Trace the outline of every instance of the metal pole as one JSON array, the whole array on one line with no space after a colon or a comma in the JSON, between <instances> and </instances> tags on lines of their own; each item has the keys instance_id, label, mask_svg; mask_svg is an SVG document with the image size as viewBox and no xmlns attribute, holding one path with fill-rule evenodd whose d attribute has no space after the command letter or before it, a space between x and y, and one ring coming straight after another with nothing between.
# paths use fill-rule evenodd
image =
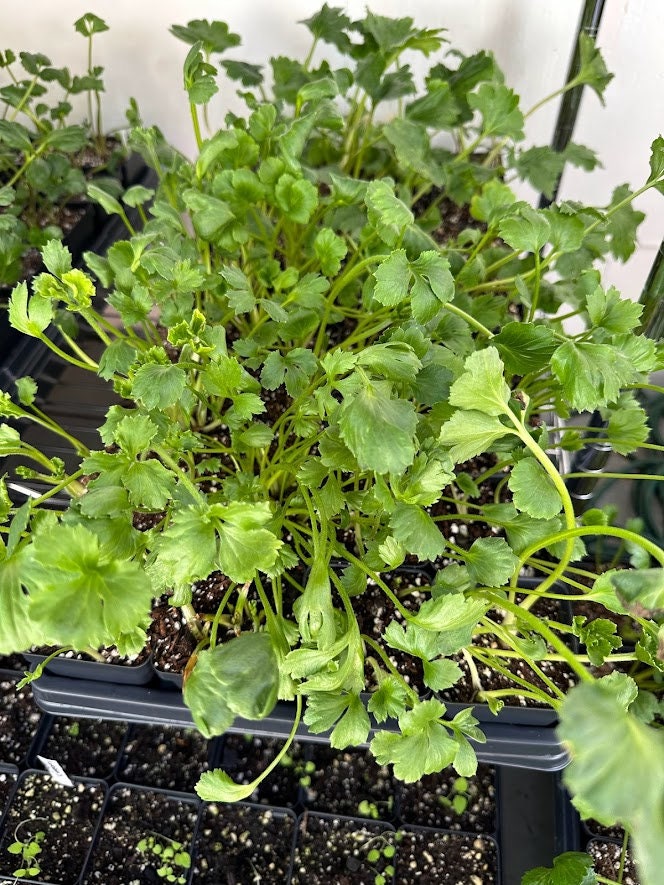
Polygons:
<instances>
[{"instance_id":1,"label":"metal pole","mask_svg":"<svg viewBox=\"0 0 664 885\"><path fill-rule=\"evenodd\" d=\"M557 152L563 151L570 141L577 118L583 89L581 85L566 92L562 97L551 146ZM580 69L580 61L579 38L581 33L596 38L604 7L605 0L586 0L582 10L573 53L565 82L569 83L578 73ZM551 200L541 194L539 204L540 208L545 208L555 201L561 180L557 181Z\"/></svg>"}]
</instances>

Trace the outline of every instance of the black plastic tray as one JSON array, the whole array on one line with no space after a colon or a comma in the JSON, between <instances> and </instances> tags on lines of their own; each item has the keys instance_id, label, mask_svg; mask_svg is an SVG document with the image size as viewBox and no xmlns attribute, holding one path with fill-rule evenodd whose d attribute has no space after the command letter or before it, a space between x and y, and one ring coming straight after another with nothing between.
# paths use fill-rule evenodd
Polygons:
<instances>
[{"instance_id":1,"label":"black plastic tray","mask_svg":"<svg viewBox=\"0 0 664 885\"><path fill-rule=\"evenodd\" d=\"M171 725L193 725L193 719L179 692L150 686L144 687L77 680L45 674L33 684L34 699L43 710L56 715L116 719L132 722L157 723ZM484 744L475 744L479 761L546 771L558 771L567 764L568 758L552 727L522 726L487 723L482 726L488 741ZM236 719L229 731L233 733L251 733L285 738L290 731L294 717L294 704L280 701L268 718L260 721ZM315 742L329 743L329 733L313 735L302 722L297 731L298 737ZM372 729L369 740L376 730L396 728L395 723L388 722Z\"/></svg>"}]
</instances>

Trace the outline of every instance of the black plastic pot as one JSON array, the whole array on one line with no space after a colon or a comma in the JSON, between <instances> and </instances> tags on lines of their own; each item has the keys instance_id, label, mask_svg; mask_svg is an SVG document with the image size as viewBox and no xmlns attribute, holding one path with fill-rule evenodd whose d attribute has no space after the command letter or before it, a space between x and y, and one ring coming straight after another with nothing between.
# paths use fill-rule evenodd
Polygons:
<instances>
[{"instance_id":1,"label":"black plastic pot","mask_svg":"<svg viewBox=\"0 0 664 885\"><path fill-rule=\"evenodd\" d=\"M36 737L42 716L41 711L34 702L30 686L17 690L16 685L23 673L12 670L1 670L0 675L0 763L18 767L24 767L33 741Z\"/></svg>"},{"instance_id":2,"label":"black plastic pot","mask_svg":"<svg viewBox=\"0 0 664 885\"><path fill-rule=\"evenodd\" d=\"M124 722L84 718L73 719L56 717L46 715L43 719L36 737L28 754L27 763L30 768L41 769L44 765L39 757L56 760L69 776L88 777L109 782L113 779L119 756L127 738L127 726Z\"/></svg>"},{"instance_id":3,"label":"black plastic pot","mask_svg":"<svg viewBox=\"0 0 664 885\"><path fill-rule=\"evenodd\" d=\"M125 885L129 881L158 881L166 876L156 872L168 862L163 849L181 846L175 850L191 854L200 802L192 795L146 788L120 783L112 787L106 799L96 837L90 849L80 881L84 885L99 883L106 885ZM175 882L189 882L190 864L185 864L181 858L175 857L170 862L176 876Z\"/></svg>"},{"instance_id":4,"label":"black plastic pot","mask_svg":"<svg viewBox=\"0 0 664 885\"><path fill-rule=\"evenodd\" d=\"M208 741L193 727L176 727L165 725L149 725L133 724L129 729L114 770L114 778L119 781L170 790L192 793L201 773L218 765L221 749L220 739Z\"/></svg>"},{"instance_id":5,"label":"black plastic pot","mask_svg":"<svg viewBox=\"0 0 664 885\"><path fill-rule=\"evenodd\" d=\"M414 882L428 882L443 885L455 885L459 882L479 882L483 885L501 885L501 873L498 843L490 836L466 833L434 830L430 828L409 826L400 828L397 834L398 840L395 863L395 885L409 885Z\"/></svg>"},{"instance_id":6,"label":"black plastic pot","mask_svg":"<svg viewBox=\"0 0 664 885\"><path fill-rule=\"evenodd\" d=\"M196 885L217 885L228 882L246 883L259 882L263 885L281 885L290 881L292 871L294 843L297 831L297 819L293 812L284 808L276 808L242 802L235 804L207 804L201 809L194 846L192 869L192 882Z\"/></svg>"},{"instance_id":7,"label":"black plastic pot","mask_svg":"<svg viewBox=\"0 0 664 885\"><path fill-rule=\"evenodd\" d=\"M26 878L38 885L76 885L97 827L106 793L106 786L102 781L74 778L72 787L59 783L43 772L27 770L20 777L2 821L3 832L0 841L0 881L15 882L17 877ZM31 860L29 855L10 853L7 846L20 841L23 845L38 844L41 851ZM31 866L37 872L15 873L19 869L29 870Z\"/></svg>"},{"instance_id":8,"label":"black plastic pot","mask_svg":"<svg viewBox=\"0 0 664 885\"><path fill-rule=\"evenodd\" d=\"M44 669L45 672L70 678L130 685L145 685L153 679L153 671L152 662L149 656L140 663L110 663L92 660L80 659L62 654L50 660ZM23 655L33 668L45 660L46 655L24 651Z\"/></svg>"}]
</instances>

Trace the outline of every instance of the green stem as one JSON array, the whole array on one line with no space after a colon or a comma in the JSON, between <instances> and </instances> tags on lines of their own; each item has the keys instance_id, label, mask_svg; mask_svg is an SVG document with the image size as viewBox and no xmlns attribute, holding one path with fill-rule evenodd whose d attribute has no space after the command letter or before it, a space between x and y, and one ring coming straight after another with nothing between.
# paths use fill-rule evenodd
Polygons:
<instances>
[{"instance_id":1,"label":"green stem","mask_svg":"<svg viewBox=\"0 0 664 885\"><path fill-rule=\"evenodd\" d=\"M640 546L644 549L664 568L664 550L646 538L628 530L613 526L594 525L592 526L580 526L563 530L531 545L523 551L519 559L519 570L528 559L544 545L548 546L556 543L577 537L603 535L620 538Z\"/></svg>"},{"instance_id":2,"label":"green stem","mask_svg":"<svg viewBox=\"0 0 664 885\"><path fill-rule=\"evenodd\" d=\"M486 337L490 339L494 337L494 334L490 330L469 314L450 302L446 302L443 306L447 310L463 319L471 326Z\"/></svg>"},{"instance_id":3,"label":"green stem","mask_svg":"<svg viewBox=\"0 0 664 885\"><path fill-rule=\"evenodd\" d=\"M190 103L190 110L193 128L197 147L200 153L203 144L203 140L201 132L197 109L195 103Z\"/></svg>"}]
</instances>

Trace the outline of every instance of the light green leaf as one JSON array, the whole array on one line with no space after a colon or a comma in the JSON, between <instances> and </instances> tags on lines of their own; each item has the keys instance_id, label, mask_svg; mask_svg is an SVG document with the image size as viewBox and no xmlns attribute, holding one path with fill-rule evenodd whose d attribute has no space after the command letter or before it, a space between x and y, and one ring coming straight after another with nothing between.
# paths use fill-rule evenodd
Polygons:
<instances>
[{"instance_id":1,"label":"light green leaf","mask_svg":"<svg viewBox=\"0 0 664 885\"><path fill-rule=\"evenodd\" d=\"M442 426L438 440L445 445L451 446L450 453L451 458L457 463L466 461L488 450L493 443L504 436L514 432L500 422L497 417L493 417L478 411L458 411Z\"/></svg>"},{"instance_id":2,"label":"light green leaf","mask_svg":"<svg viewBox=\"0 0 664 885\"><path fill-rule=\"evenodd\" d=\"M455 288L454 279L450 271L449 261L436 252L428 251L421 253L417 260L412 262L410 266L415 278L411 292L411 303L413 315L417 322L425 324L435 317L442 306L454 297Z\"/></svg>"},{"instance_id":3,"label":"light green leaf","mask_svg":"<svg viewBox=\"0 0 664 885\"><path fill-rule=\"evenodd\" d=\"M256 786L255 781L248 784L238 784L226 773L220 770L214 770L203 773L195 787L196 792L201 799L208 802L235 802L244 800L251 796Z\"/></svg>"},{"instance_id":4,"label":"light green leaf","mask_svg":"<svg viewBox=\"0 0 664 885\"><path fill-rule=\"evenodd\" d=\"M604 91L613 78L613 74L609 73L601 54L592 37L582 31L579 36L580 69L573 81L581 84L591 86L604 105Z\"/></svg>"},{"instance_id":5,"label":"light green leaf","mask_svg":"<svg viewBox=\"0 0 664 885\"><path fill-rule=\"evenodd\" d=\"M504 367L497 349L492 346L470 354L464 365L464 372L452 385L449 398L451 404L462 409L477 411L490 416L506 415L510 394L510 390L504 378Z\"/></svg>"},{"instance_id":6,"label":"light green leaf","mask_svg":"<svg viewBox=\"0 0 664 885\"><path fill-rule=\"evenodd\" d=\"M414 216L410 210L394 193L394 188L385 180L371 182L367 187L364 199L368 210L368 220L379 236L387 245L393 248L397 246L404 232L414 222Z\"/></svg>"},{"instance_id":7,"label":"light green leaf","mask_svg":"<svg viewBox=\"0 0 664 885\"><path fill-rule=\"evenodd\" d=\"M528 206L522 206L519 216L504 219L499 226L499 233L502 239L518 252L539 252L547 243L550 233L550 225L545 214Z\"/></svg>"},{"instance_id":8,"label":"light green leaf","mask_svg":"<svg viewBox=\"0 0 664 885\"><path fill-rule=\"evenodd\" d=\"M277 659L268 633L245 633L226 642L199 652L195 664L184 685L184 700L191 711L196 725L205 737L210 738L222 733L228 728L235 716L251 720L263 719L271 713L276 703L279 679ZM232 717L229 723L224 707L229 709Z\"/></svg>"},{"instance_id":9,"label":"light green leaf","mask_svg":"<svg viewBox=\"0 0 664 885\"><path fill-rule=\"evenodd\" d=\"M421 560L433 560L442 553L445 548L445 540L441 532L429 514L417 505L398 502L390 518L390 527L397 541L401 543L407 552L415 555Z\"/></svg>"},{"instance_id":10,"label":"light green leaf","mask_svg":"<svg viewBox=\"0 0 664 885\"><path fill-rule=\"evenodd\" d=\"M400 249L391 253L389 257L382 262L374 272L376 283L373 293L375 299L384 306L393 307L407 299L411 273L405 250Z\"/></svg>"},{"instance_id":11,"label":"light green leaf","mask_svg":"<svg viewBox=\"0 0 664 885\"><path fill-rule=\"evenodd\" d=\"M340 237L330 228L322 228L317 235L314 241L314 250L319 260L323 274L328 277L336 276L339 272L342 262L346 255L348 250L347 246L344 240Z\"/></svg>"},{"instance_id":12,"label":"light green leaf","mask_svg":"<svg viewBox=\"0 0 664 885\"><path fill-rule=\"evenodd\" d=\"M505 540L501 538L480 538L473 543L469 551L465 552L463 556L470 576L477 584L493 587L501 586L509 581L518 565L519 561Z\"/></svg>"},{"instance_id":13,"label":"light green leaf","mask_svg":"<svg viewBox=\"0 0 664 885\"><path fill-rule=\"evenodd\" d=\"M380 681L378 688L371 696L367 705L368 711L373 715L377 722L381 723L391 718L396 718L404 712L407 696L406 691L401 680L389 675Z\"/></svg>"},{"instance_id":14,"label":"light green leaf","mask_svg":"<svg viewBox=\"0 0 664 885\"><path fill-rule=\"evenodd\" d=\"M362 469L374 470L378 473L401 473L413 462L415 451L414 435L417 423L417 417L413 404L405 400L392 398L389 382L375 382L364 387L350 401L345 400L342 406L339 419L339 426L342 438L354 455Z\"/></svg>"},{"instance_id":15,"label":"light green leaf","mask_svg":"<svg viewBox=\"0 0 664 885\"><path fill-rule=\"evenodd\" d=\"M516 508L527 513L536 519L550 519L558 515L562 508L562 499L552 480L541 465L533 458L524 458L513 467L508 480L508 485L513 494L513 501Z\"/></svg>"},{"instance_id":16,"label":"light green leaf","mask_svg":"<svg viewBox=\"0 0 664 885\"><path fill-rule=\"evenodd\" d=\"M505 136L517 141L523 139L524 118L519 108L519 96L502 83L483 83L476 92L469 93L467 97L468 103L471 108L480 112L483 118L482 130L484 136Z\"/></svg>"},{"instance_id":17,"label":"light green leaf","mask_svg":"<svg viewBox=\"0 0 664 885\"><path fill-rule=\"evenodd\" d=\"M181 367L172 364L164 365L149 363L140 367L135 374L132 387L132 394L148 409L157 409L162 410L174 405L179 402L186 385L187 379L186 373Z\"/></svg>"},{"instance_id":18,"label":"light green leaf","mask_svg":"<svg viewBox=\"0 0 664 885\"><path fill-rule=\"evenodd\" d=\"M640 319L643 309L643 305L622 298L618 290L612 287L605 291L598 285L594 290L587 295L587 307L589 316L594 327L601 327L611 334L618 334L630 331L639 325Z\"/></svg>"},{"instance_id":19,"label":"light green leaf","mask_svg":"<svg viewBox=\"0 0 664 885\"><path fill-rule=\"evenodd\" d=\"M664 865L664 817L662 813L662 796L664 792L664 735L660 730L644 724L624 708L609 689L600 683L584 683L570 690L561 708L558 735L570 751L571 763L564 771L564 781L585 813L607 823L621 822L631 833L642 885L658 885ZM625 772L629 773L630 790L624 788Z\"/></svg>"},{"instance_id":20,"label":"light green leaf","mask_svg":"<svg viewBox=\"0 0 664 885\"><path fill-rule=\"evenodd\" d=\"M551 359L551 366L553 373L562 386L565 397L572 407L579 411L591 411L615 401L618 397L622 386L630 383L634 375L634 368L628 359L615 348L607 345L588 342L567 341L556 349Z\"/></svg>"},{"instance_id":21,"label":"light green leaf","mask_svg":"<svg viewBox=\"0 0 664 885\"><path fill-rule=\"evenodd\" d=\"M567 852L553 859L553 868L539 867L528 872L522 877L521 885L597 885L597 879L593 867L593 859L585 852Z\"/></svg>"}]
</instances>

